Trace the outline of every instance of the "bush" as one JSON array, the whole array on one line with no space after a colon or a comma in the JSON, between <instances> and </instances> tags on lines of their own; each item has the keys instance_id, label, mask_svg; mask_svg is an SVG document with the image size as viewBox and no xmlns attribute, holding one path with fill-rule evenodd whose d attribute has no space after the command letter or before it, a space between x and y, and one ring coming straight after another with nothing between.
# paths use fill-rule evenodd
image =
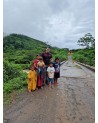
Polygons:
<instances>
[{"instance_id":1,"label":"bush","mask_svg":"<svg viewBox=\"0 0 98 123\"><path fill-rule=\"evenodd\" d=\"M89 65L94 66L95 64L95 49L79 49L81 50L74 51L73 55L72 56L73 60L75 60Z\"/></svg>"},{"instance_id":2,"label":"bush","mask_svg":"<svg viewBox=\"0 0 98 123\"><path fill-rule=\"evenodd\" d=\"M6 83L4 83L3 88L4 93L6 94L10 93L14 90L22 89L23 87L27 86L27 74L26 73L22 73L21 71L21 75L19 76L20 77L14 78L10 80Z\"/></svg>"},{"instance_id":3,"label":"bush","mask_svg":"<svg viewBox=\"0 0 98 123\"><path fill-rule=\"evenodd\" d=\"M53 59L55 59L57 56L60 60L61 61L67 60L67 57L68 51L67 51L64 49L59 49L61 50L57 50L53 52L52 50L53 55Z\"/></svg>"},{"instance_id":4,"label":"bush","mask_svg":"<svg viewBox=\"0 0 98 123\"><path fill-rule=\"evenodd\" d=\"M30 69L30 67L31 63L29 64L20 64L20 65L23 71L25 69Z\"/></svg>"},{"instance_id":5,"label":"bush","mask_svg":"<svg viewBox=\"0 0 98 123\"><path fill-rule=\"evenodd\" d=\"M14 63L9 63L9 62L4 60L3 69L3 74L4 82L7 82L9 80L19 76L20 74L21 67L18 65L12 64Z\"/></svg>"}]
</instances>

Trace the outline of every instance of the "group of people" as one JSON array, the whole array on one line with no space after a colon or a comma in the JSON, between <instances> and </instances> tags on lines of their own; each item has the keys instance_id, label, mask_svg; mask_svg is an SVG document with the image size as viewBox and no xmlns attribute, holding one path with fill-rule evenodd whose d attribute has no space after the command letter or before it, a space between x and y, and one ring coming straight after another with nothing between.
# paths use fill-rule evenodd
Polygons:
<instances>
[{"instance_id":1,"label":"group of people","mask_svg":"<svg viewBox=\"0 0 98 123\"><path fill-rule=\"evenodd\" d=\"M36 56L36 59L32 62L29 73L28 74L28 91L30 92L40 88L44 88L42 87L47 84L49 87L50 88L54 88L52 87L58 84L58 79L60 76L60 62L59 58L55 58L55 61L53 61L52 56L51 52L50 54L50 50L51 49L47 48L44 53L41 54Z\"/></svg>"}]
</instances>

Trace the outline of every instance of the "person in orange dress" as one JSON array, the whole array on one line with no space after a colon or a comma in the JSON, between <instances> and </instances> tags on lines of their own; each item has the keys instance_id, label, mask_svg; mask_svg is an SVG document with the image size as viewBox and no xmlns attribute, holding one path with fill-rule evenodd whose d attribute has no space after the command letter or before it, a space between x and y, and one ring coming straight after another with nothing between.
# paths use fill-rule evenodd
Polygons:
<instances>
[{"instance_id":1,"label":"person in orange dress","mask_svg":"<svg viewBox=\"0 0 98 123\"><path fill-rule=\"evenodd\" d=\"M36 90L37 82L37 73L34 69L34 66L31 66L31 69L28 74L28 91L30 92Z\"/></svg>"}]
</instances>

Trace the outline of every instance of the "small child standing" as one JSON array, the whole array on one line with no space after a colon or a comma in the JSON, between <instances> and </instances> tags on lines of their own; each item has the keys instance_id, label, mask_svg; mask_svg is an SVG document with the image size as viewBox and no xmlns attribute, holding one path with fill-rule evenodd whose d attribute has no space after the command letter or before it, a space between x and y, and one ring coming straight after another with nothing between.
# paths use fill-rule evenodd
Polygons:
<instances>
[{"instance_id":1,"label":"small child standing","mask_svg":"<svg viewBox=\"0 0 98 123\"><path fill-rule=\"evenodd\" d=\"M55 85L59 84L58 83L58 78L60 78L60 62L59 58L56 58L55 61L54 66L55 70L54 81L55 81L54 84Z\"/></svg>"},{"instance_id":2,"label":"small child standing","mask_svg":"<svg viewBox=\"0 0 98 123\"><path fill-rule=\"evenodd\" d=\"M34 66L31 66L31 69L28 74L28 91L30 92L36 90L37 78L37 73L34 69Z\"/></svg>"},{"instance_id":3,"label":"small child standing","mask_svg":"<svg viewBox=\"0 0 98 123\"><path fill-rule=\"evenodd\" d=\"M49 65L49 67L47 69L49 82L49 88L53 88L54 80L54 74L55 70L53 66L53 65L52 61Z\"/></svg>"}]
</instances>

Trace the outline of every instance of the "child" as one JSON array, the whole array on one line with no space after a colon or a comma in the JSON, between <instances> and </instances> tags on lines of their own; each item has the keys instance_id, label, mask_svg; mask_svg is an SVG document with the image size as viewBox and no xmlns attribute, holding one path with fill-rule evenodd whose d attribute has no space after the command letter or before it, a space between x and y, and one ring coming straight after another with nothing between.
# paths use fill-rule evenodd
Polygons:
<instances>
[{"instance_id":1,"label":"child","mask_svg":"<svg viewBox=\"0 0 98 123\"><path fill-rule=\"evenodd\" d=\"M52 61L49 65L49 67L47 69L49 82L49 88L53 88L54 80L54 74L55 70L53 66L53 65Z\"/></svg>"},{"instance_id":2,"label":"child","mask_svg":"<svg viewBox=\"0 0 98 123\"><path fill-rule=\"evenodd\" d=\"M34 71L34 66L31 66L31 69L28 74L28 91L30 92L36 90L37 78L37 74L35 70Z\"/></svg>"},{"instance_id":3,"label":"child","mask_svg":"<svg viewBox=\"0 0 98 123\"><path fill-rule=\"evenodd\" d=\"M37 84L38 88L42 88L42 87L44 80L44 69L45 65L41 56L39 59L38 65L37 63L38 67L38 83Z\"/></svg>"},{"instance_id":4,"label":"child","mask_svg":"<svg viewBox=\"0 0 98 123\"><path fill-rule=\"evenodd\" d=\"M55 79L54 85L58 84L58 78L60 78L60 63L59 58L56 58L55 61L54 66L55 70L54 81Z\"/></svg>"}]
</instances>

